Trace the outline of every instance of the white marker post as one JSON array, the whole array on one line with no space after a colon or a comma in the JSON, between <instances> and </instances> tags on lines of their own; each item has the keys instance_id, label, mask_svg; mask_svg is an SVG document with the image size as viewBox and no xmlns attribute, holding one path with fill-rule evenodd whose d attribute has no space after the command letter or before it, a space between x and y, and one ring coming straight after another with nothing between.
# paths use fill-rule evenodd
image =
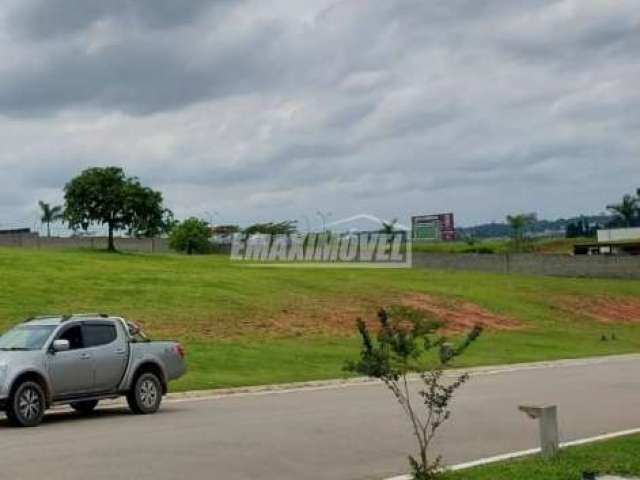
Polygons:
<instances>
[{"instance_id":1,"label":"white marker post","mask_svg":"<svg viewBox=\"0 0 640 480\"><path fill-rule=\"evenodd\" d=\"M519 410L523 412L533 419L538 419L539 423L540 445L543 458L549 459L555 456L559 450L559 438L557 416L557 407L555 406L544 406L540 407L532 406L519 406Z\"/></svg>"}]
</instances>

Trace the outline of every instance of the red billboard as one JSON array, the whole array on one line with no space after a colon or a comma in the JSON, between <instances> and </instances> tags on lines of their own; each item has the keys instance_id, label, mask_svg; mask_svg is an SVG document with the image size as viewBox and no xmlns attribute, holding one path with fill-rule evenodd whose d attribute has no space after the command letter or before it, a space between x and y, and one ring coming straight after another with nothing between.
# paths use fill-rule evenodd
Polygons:
<instances>
[{"instance_id":1,"label":"red billboard","mask_svg":"<svg viewBox=\"0 0 640 480\"><path fill-rule=\"evenodd\" d=\"M412 217L412 235L415 240L428 240L453 241L456 237L454 218L454 213L439 214L415 216Z\"/></svg>"}]
</instances>

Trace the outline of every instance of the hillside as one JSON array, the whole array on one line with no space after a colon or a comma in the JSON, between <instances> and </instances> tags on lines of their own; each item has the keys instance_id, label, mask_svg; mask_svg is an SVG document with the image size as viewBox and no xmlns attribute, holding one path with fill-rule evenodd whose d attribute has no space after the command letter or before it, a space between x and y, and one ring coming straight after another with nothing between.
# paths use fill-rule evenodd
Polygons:
<instances>
[{"instance_id":1,"label":"hillside","mask_svg":"<svg viewBox=\"0 0 640 480\"><path fill-rule=\"evenodd\" d=\"M123 315L142 323L151 336L176 338L186 344L190 367L189 374L175 386L180 389L232 386L339 377L345 360L358 354L354 325L356 317L373 318L378 307L402 304L446 322L446 330L454 336L477 321L488 327L483 337L464 360L466 365L513 362L640 351L640 282L608 280L571 279L462 272L374 269L252 268L232 263L224 256L189 257L176 255L112 254L94 251L9 249L0 249L0 328L5 329L31 315L54 312L102 311Z\"/></svg>"},{"instance_id":2,"label":"hillside","mask_svg":"<svg viewBox=\"0 0 640 480\"><path fill-rule=\"evenodd\" d=\"M528 227L528 232L532 235L557 235L564 236L568 225L580 222L585 222L590 225L595 225L606 226L611 222L613 217L609 215L599 214L601 215L592 215L580 216L550 220L540 219ZM466 227L461 227L457 228L457 233L459 237L464 238L488 239L493 238L508 238L511 234L511 228L507 223L501 222L492 222Z\"/></svg>"},{"instance_id":3,"label":"hillside","mask_svg":"<svg viewBox=\"0 0 640 480\"><path fill-rule=\"evenodd\" d=\"M505 253L513 251L513 242L509 239L480 239L470 242L460 240L448 242L413 242L413 251L420 252L453 253ZM573 254L573 245L577 242L590 240L585 238L544 237L538 237L530 240L526 245L526 251L533 253L548 254Z\"/></svg>"}]
</instances>

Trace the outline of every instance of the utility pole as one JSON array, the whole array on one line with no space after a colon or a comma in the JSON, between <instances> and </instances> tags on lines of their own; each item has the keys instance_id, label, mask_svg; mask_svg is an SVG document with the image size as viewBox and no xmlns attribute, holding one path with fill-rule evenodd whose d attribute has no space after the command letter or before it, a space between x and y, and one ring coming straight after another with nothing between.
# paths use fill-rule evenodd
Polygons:
<instances>
[{"instance_id":1,"label":"utility pole","mask_svg":"<svg viewBox=\"0 0 640 480\"><path fill-rule=\"evenodd\" d=\"M320 211L317 211L316 214L321 218L322 222L322 234L326 233L326 220L333 214L329 211L324 212Z\"/></svg>"},{"instance_id":2,"label":"utility pole","mask_svg":"<svg viewBox=\"0 0 640 480\"><path fill-rule=\"evenodd\" d=\"M311 231L311 223L309 217L306 215L302 215L302 219L304 220L306 225L306 229L307 233L310 233Z\"/></svg>"},{"instance_id":3,"label":"utility pole","mask_svg":"<svg viewBox=\"0 0 640 480\"><path fill-rule=\"evenodd\" d=\"M214 210L215 211L209 212L211 211L206 211L204 212L208 219L209 223L209 224L212 228L214 225L214 216L220 216L220 214L219 212Z\"/></svg>"}]
</instances>

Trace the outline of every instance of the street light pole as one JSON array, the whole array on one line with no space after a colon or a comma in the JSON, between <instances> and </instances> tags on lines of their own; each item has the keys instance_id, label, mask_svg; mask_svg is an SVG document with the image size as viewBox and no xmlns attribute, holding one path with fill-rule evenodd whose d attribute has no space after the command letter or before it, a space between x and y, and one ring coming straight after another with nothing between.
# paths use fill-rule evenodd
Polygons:
<instances>
[{"instance_id":1,"label":"street light pole","mask_svg":"<svg viewBox=\"0 0 640 480\"><path fill-rule=\"evenodd\" d=\"M333 214L329 211L326 212L318 211L315 213L321 218L322 222L322 234L326 233L326 222L327 218L331 216Z\"/></svg>"},{"instance_id":2,"label":"street light pole","mask_svg":"<svg viewBox=\"0 0 640 480\"><path fill-rule=\"evenodd\" d=\"M306 215L302 215L302 219L304 220L306 225L306 229L307 233L310 233L311 229L311 223L309 217Z\"/></svg>"},{"instance_id":3,"label":"street light pole","mask_svg":"<svg viewBox=\"0 0 640 480\"><path fill-rule=\"evenodd\" d=\"M207 216L209 221L209 224L212 228L214 225L214 216L220 216L219 212L214 210L213 212L206 211L204 212L206 216Z\"/></svg>"}]
</instances>

